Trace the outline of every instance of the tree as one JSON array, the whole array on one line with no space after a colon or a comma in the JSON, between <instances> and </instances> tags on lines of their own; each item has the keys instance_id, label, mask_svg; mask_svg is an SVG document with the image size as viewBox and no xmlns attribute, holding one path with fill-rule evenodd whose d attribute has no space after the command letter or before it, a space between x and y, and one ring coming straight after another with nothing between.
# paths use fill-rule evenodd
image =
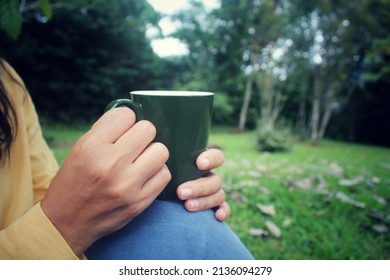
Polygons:
<instances>
[{"instance_id":1,"label":"tree","mask_svg":"<svg viewBox=\"0 0 390 280\"><path fill-rule=\"evenodd\" d=\"M158 59L154 53L145 35L145 31L148 25L157 23L160 17L145 0L131 1L122 0L111 3L101 0L88 1L80 0L73 0L60 7L63 2L57 1L52 1L55 13L49 22L39 9L26 9L23 15L23 31L16 42L4 36L0 37L1 41L0 52L23 76L34 100L40 114L51 119L65 121L92 120L101 115L107 103L114 98L127 97L130 90L150 88L157 84L159 68L153 67Z\"/></svg>"},{"instance_id":2,"label":"tree","mask_svg":"<svg viewBox=\"0 0 390 280\"><path fill-rule=\"evenodd\" d=\"M221 22L214 16L214 12L207 14L204 5L198 1L191 1L191 7L187 10L182 11L173 16L173 19L180 22L181 27L172 35L178 38L187 45L189 52L189 56L182 58L188 66L187 70L181 72L182 78L180 82L175 84L175 89L210 91L215 92L214 105L214 114L213 121L217 124L231 124L233 121L234 109L235 109L233 96L234 98L235 88L241 83L235 83L236 75L228 75L235 70L231 65L226 67L219 64L220 57L220 53L226 51L219 37L218 29ZM225 62L229 64L234 63L230 59Z\"/></svg>"},{"instance_id":3,"label":"tree","mask_svg":"<svg viewBox=\"0 0 390 280\"><path fill-rule=\"evenodd\" d=\"M277 42L281 35L283 24L283 12L282 14L283 5L282 1L267 0L265 1L253 1L253 15L252 20L249 24L248 31L252 35L246 50L249 55L249 72L246 84L243 104L242 104L239 122L239 130L244 130L250 101L252 94L254 75L256 80L260 99L260 117L262 124L267 126L272 129L280 112L281 106L280 92L275 90L275 77L274 72L275 68L273 56L278 47Z\"/></svg>"},{"instance_id":4,"label":"tree","mask_svg":"<svg viewBox=\"0 0 390 280\"><path fill-rule=\"evenodd\" d=\"M327 1L297 2L295 7L301 15L296 17L296 29L302 29L302 33L307 32L312 39L310 54L307 63L310 67L313 74L312 104L310 124L312 144L318 144L325 133L328 124L335 109L340 109L348 103L352 94L358 86L363 64L367 51L373 40L375 25L375 9L371 1L361 1L345 1L331 2Z\"/></svg>"}]
</instances>

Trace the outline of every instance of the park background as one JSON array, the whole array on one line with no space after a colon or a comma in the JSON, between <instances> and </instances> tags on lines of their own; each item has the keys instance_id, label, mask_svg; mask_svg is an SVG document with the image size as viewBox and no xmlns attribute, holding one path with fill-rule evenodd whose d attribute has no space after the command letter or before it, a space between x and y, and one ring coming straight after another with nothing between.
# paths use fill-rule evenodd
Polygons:
<instances>
[{"instance_id":1,"label":"park background","mask_svg":"<svg viewBox=\"0 0 390 280\"><path fill-rule=\"evenodd\" d=\"M73 0L69 1L47 0L0 0L0 53L21 75L35 103L46 139L61 164L75 142L101 114L109 100L127 97L130 90L157 89L211 91L215 93L214 113L210 145L224 150L226 162L217 172L222 175L232 215L227 222L251 251L257 259L390 259L390 153L389 112L390 0L310 0L221 0L214 9L208 9L199 1L191 1L187 8L168 16L177 28L170 34L165 34L159 25L167 16L157 11L145 0ZM186 46L186 52L167 57L159 57L153 50L152 41L172 36Z\"/></svg>"}]
</instances>

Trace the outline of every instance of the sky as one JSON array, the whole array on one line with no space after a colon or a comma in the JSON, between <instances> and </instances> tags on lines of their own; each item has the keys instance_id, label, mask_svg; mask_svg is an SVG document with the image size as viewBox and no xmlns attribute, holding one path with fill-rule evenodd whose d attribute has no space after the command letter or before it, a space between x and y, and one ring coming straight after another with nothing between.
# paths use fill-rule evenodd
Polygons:
<instances>
[{"instance_id":1,"label":"sky","mask_svg":"<svg viewBox=\"0 0 390 280\"><path fill-rule=\"evenodd\" d=\"M172 38L158 39L152 39L151 43L153 49L155 53L161 57L176 55L180 55L187 54L188 52L186 45L182 43L177 39L170 37ZM155 10L163 14L168 16L178 11L189 7L189 0L171 0L167 1L161 0L148 0ZM175 23L171 22L168 17L164 17L159 23L159 25L163 32L163 36L167 36L175 30ZM219 6L219 0L202 0L206 8L210 10ZM151 27L147 32L147 36L151 38L155 35L157 31Z\"/></svg>"}]
</instances>

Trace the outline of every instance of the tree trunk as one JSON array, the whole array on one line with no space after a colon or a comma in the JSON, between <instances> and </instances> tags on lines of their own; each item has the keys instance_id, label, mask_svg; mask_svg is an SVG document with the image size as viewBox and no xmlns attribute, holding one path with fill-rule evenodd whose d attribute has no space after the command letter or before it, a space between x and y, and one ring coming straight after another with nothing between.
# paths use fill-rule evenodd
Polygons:
<instances>
[{"instance_id":1,"label":"tree trunk","mask_svg":"<svg viewBox=\"0 0 390 280\"><path fill-rule=\"evenodd\" d=\"M295 129L297 133L302 140L306 138L308 136L307 131L307 126L306 121L307 123L306 108L306 97L308 85L308 80L309 75L307 73L304 77L300 86L299 105L298 117Z\"/></svg>"},{"instance_id":2,"label":"tree trunk","mask_svg":"<svg viewBox=\"0 0 390 280\"><path fill-rule=\"evenodd\" d=\"M259 74L256 81L259 89L260 89L260 108L261 116L260 120L263 125L273 130L274 125L273 116L273 105L274 95L273 82L273 78L270 73L264 72L263 74ZM260 78L263 77L263 79Z\"/></svg>"},{"instance_id":3,"label":"tree trunk","mask_svg":"<svg viewBox=\"0 0 390 280\"><path fill-rule=\"evenodd\" d=\"M272 122L273 126L275 125L278 118L280 114L283 109L285 102L282 97L282 95L281 91L277 90L279 91L275 91L275 97L273 101L272 116Z\"/></svg>"},{"instance_id":4,"label":"tree trunk","mask_svg":"<svg viewBox=\"0 0 390 280\"><path fill-rule=\"evenodd\" d=\"M254 73L252 72L249 76L246 83L245 91L244 95L244 99L241 110L240 115L239 123L239 127L238 127L240 131L244 131L245 129L245 125L247 117L248 110L252 94L253 77Z\"/></svg>"},{"instance_id":5,"label":"tree trunk","mask_svg":"<svg viewBox=\"0 0 390 280\"><path fill-rule=\"evenodd\" d=\"M332 113L332 107L330 103L327 107L325 112L322 118L321 125L319 129L318 138L318 142L323 138L325 131L331 117Z\"/></svg>"},{"instance_id":6,"label":"tree trunk","mask_svg":"<svg viewBox=\"0 0 390 280\"><path fill-rule=\"evenodd\" d=\"M301 139L303 139L307 136L306 133L306 111L305 100L301 97L300 102L299 100L299 105L298 120L296 126L296 130ZM302 97L302 94L301 95Z\"/></svg>"},{"instance_id":7,"label":"tree trunk","mask_svg":"<svg viewBox=\"0 0 390 280\"><path fill-rule=\"evenodd\" d=\"M314 93L312 105L311 127L311 140L313 145L318 145L319 143L319 128L321 109L320 105L321 103L321 78L320 71L319 69L315 72L314 89Z\"/></svg>"}]
</instances>

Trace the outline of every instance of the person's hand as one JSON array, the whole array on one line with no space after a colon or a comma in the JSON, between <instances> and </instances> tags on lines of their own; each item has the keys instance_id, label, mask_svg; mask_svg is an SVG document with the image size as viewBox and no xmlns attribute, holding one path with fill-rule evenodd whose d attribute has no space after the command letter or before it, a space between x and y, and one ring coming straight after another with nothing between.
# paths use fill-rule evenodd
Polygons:
<instances>
[{"instance_id":1,"label":"person's hand","mask_svg":"<svg viewBox=\"0 0 390 280\"><path fill-rule=\"evenodd\" d=\"M199 211L216 207L215 216L218 220L223 221L230 216L231 210L226 200L226 196L222 186L222 178L211 170L222 165L224 161L224 155L219 149L210 149L200 154L196 161L197 168L208 172L205 176L198 179L181 184L177 190L177 194L180 199L185 200L185 206L188 211Z\"/></svg>"},{"instance_id":2,"label":"person's hand","mask_svg":"<svg viewBox=\"0 0 390 280\"><path fill-rule=\"evenodd\" d=\"M155 136L156 132L154 127L150 122L142 121L135 123L135 117L133 112L127 108L116 108L105 113L75 145L57 174L53 179L47 193L41 202L42 209L76 254L79 255L95 241L103 236L120 229L151 204L171 179L171 175L165 163L169 155L167 148L160 143L151 143Z\"/></svg>"}]
</instances>

